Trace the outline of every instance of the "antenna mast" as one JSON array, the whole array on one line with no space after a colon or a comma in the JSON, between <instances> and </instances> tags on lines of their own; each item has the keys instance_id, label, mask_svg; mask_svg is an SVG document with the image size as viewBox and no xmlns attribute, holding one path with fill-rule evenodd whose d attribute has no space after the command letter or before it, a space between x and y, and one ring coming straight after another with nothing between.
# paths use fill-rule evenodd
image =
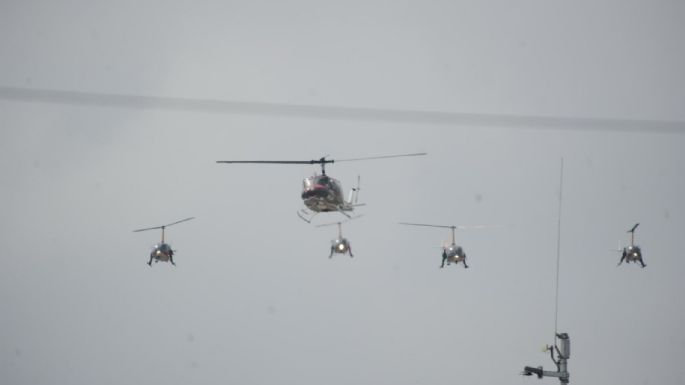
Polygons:
<instances>
[{"instance_id":1,"label":"antenna mast","mask_svg":"<svg viewBox=\"0 0 685 385\"><path fill-rule=\"evenodd\" d=\"M561 228L562 207L563 189L563 158L561 159L560 174L558 216L558 226L557 253L556 276L555 283L556 281L555 298L555 323L554 328L555 340L556 342L558 327L558 309L559 287L560 256Z\"/></svg>"},{"instance_id":2,"label":"antenna mast","mask_svg":"<svg viewBox=\"0 0 685 385\"><path fill-rule=\"evenodd\" d=\"M562 198L563 186L563 159L562 157L560 171L560 180L558 216L557 263L556 270L555 289L554 346L547 345L544 351L549 351L552 360L557 367L557 371L545 371L542 366L534 367L525 366L522 374L528 376L535 374L540 379L543 377L555 377L559 378L561 385L569 384L569 375L567 361L570 357L570 340L567 333L558 333L558 313L560 254L561 228ZM555 351L557 357L555 360Z\"/></svg>"}]
</instances>

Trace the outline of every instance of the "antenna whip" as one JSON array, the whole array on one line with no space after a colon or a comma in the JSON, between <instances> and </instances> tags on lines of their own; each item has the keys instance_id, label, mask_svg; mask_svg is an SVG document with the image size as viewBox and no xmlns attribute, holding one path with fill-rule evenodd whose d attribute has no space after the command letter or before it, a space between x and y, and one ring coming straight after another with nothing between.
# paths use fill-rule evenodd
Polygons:
<instances>
[{"instance_id":1,"label":"antenna whip","mask_svg":"<svg viewBox=\"0 0 685 385\"><path fill-rule=\"evenodd\" d=\"M556 344L557 335L558 329L558 313L559 291L559 282L560 260L560 252L561 230L562 204L563 180L563 173L564 167L563 156L561 159L560 174L558 215L557 259L556 270L556 282L555 299L554 336L555 346Z\"/></svg>"}]
</instances>

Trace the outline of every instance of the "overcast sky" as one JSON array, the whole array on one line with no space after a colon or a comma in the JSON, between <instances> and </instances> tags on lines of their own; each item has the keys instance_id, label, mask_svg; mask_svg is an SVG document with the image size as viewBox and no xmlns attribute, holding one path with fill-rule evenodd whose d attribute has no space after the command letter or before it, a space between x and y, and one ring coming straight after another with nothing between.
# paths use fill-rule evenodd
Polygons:
<instances>
[{"instance_id":1,"label":"overcast sky","mask_svg":"<svg viewBox=\"0 0 685 385\"><path fill-rule=\"evenodd\" d=\"M127 383L202 384L555 384L557 380L518 376L524 365L555 367L541 346L553 343L560 160L564 159L558 329L571 335L571 384L679 384L683 377L685 307L681 242L685 221L685 110L685 5L676 1L584 1L460 2L170 1L4 1L0 3L0 204L2 208L0 239L0 382L11 384L123 384ZM278 160L341 159L422 151L428 156L332 164L326 170L348 190L361 175L361 218L342 226L356 256L327 256L335 227L316 228L299 219L301 180L319 169L309 165L225 165L215 160ZM457 241L467 252L470 267L438 267L447 230L400 226L398 221L452 225L489 224L501 227L457 231ZM192 216L197 219L168 228L166 238L176 250L176 267L163 263L146 266L150 248L160 238L159 232L132 233L134 229L161 225ZM648 266L616 265L621 255L611 250L630 241L626 231L639 221L636 237ZM342 217L327 213L316 220L329 223Z\"/></svg>"}]
</instances>

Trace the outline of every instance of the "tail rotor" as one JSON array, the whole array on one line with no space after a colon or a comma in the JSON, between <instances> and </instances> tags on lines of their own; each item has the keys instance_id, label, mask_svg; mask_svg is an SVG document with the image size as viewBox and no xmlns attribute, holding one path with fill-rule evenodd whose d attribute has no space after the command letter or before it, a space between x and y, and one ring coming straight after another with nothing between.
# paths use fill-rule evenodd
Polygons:
<instances>
[{"instance_id":1,"label":"tail rotor","mask_svg":"<svg viewBox=\"0 0 685 385\"><path fill-rule=\"evenodd\" d=\"M358 202L358 197L360 189L360 175L358 175L356 188L353 188L354 196L354 202L352 203L357 204Z\"/></svg>"}]
</instances>

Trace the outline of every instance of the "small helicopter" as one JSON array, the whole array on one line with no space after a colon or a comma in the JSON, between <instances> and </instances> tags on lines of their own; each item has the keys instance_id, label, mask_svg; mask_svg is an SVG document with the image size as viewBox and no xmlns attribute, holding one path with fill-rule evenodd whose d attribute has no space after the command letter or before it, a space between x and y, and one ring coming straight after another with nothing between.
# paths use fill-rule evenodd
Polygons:
<instances>
[{"instance_id":1,"label":"small helicopter","mask_svg":"<svg viewBox=\"0 0 685 385\"><path fill-rule=\"evenodd\" d=\"M331 241L331 245L329 258L332 258L334 253L341 254L348 253L350 257L355 257L352 253L351 246L350 242L342 236L342 223L347 221L340 221L333 223L328 223L315 226L317 227L321 227L334 225L338 224L338 237ZM357 216L350 219L355 219L361 217L361 215Z\"/></svg>"},{"instance_id":2,"label":"small helicopter","mask_svg":"<svg viewBox=\"0 0 685 385\"><path fill-rule=\"evenodd\" d=\"M160 229L162 230L162 235L161 242L154 245L152 250L150 254L148 265L151 266L153 259L156 263L160 261L164 262L168 261L175 266L173 259L174 251L168 243L165 243L165 228L169 226L194 219L194 217L190 217L185 219L181 220L165 225L155 227L145 228L132 231L135 232L140 232L149 230Z\"/></svg>"},{"instance_id":3,"label":"small helicopter","mask_svg":"<svg viewBox=\"0 0 685 385\"><path fill-rule=\"evenodd\" d=\"M347 200L344 200L341 183L336 179L331 177L326 174L325 165L336 162L336 160L328 159L325 156L317 160L301 161L270 161L266 160L248 161L216 161L220 163L236 164L240 163L265 164L320 164L321 168L321 174L308 177L303 180L303 186L301 197L307 209L302 209L297 213L299 217L308 223L319 213L324 212L339 212L348 218L352 218L348 213L353 211L355 207L365 205L358 203L359 181L359 176L357 182L357 186L351 189ZM337 160L337 162L354 161L389 158L427 155L425 153L406 154L381 156Z\"/></svg>"},{"instance_id":4,"label":"small helicopter","mask_svg":"<svg viewBox=\"0 0 685 385\"><path fill-rule=\"evenodd\" d=\"M421 226L429 227L446 228L451 229L451 237L450 241L443 244L442 263L440 268L444 268L446 261L447 264L463 262L465 268L469 267L466 262L466 254L461 246L456 245L455 240L455 229L480 228L486 227L482 225L472 226L452 226L428 224L410 223L401 222L402 225Z\"/></svg>"},{"instance_id":5,"label":"small helicopter","mask_svg":"<svg viewBox=\"0 0 685 385\"><path fill-rule=\"evenodd\" d=\"M636 229L639 225L637 222L631 229L626 232L631 233L631 245L627 246L622 249L622 256L617 266L622 264L625 260L626 263L635 262L639 262L643 269L646 265L643 261L640 247L634 244L634 233ZM616 251L621 251L620 249Z\"/></svg>"}]
</instances>

